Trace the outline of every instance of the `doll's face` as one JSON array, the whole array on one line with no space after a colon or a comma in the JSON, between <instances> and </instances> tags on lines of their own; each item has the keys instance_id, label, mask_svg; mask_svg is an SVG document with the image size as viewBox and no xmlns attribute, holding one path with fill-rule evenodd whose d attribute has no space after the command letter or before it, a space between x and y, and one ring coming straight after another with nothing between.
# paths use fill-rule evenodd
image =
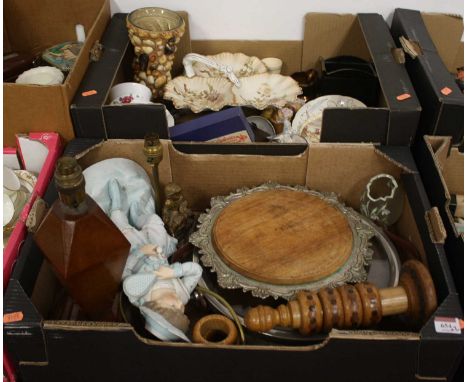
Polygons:
<instances>
[{"instance_id":1,"label":"doll's face","mask_svg":"<svg viewBox=\"0 0 468 382\"><path fill-rule=\"evenodd\" d=\"M179 298L176 293L173 289L157 289L151 293L151 300L157 303L160 307L164 307L170 309L178 310L182 312L184 311L184 304Z\"/></svg>"}]
</instances>

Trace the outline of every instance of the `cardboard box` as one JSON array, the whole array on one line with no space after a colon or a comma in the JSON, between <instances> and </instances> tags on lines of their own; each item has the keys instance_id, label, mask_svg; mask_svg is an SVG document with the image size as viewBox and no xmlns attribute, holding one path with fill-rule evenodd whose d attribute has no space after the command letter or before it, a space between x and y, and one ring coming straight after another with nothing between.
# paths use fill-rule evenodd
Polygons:
<instances>
[{"instance_id":1,"label":"cardboard box","mask_svg":"<svg viewBox=\"0 0 468 382\"><path fill-rule=\"evenodd\" d=\"M322 58L344 55L351 55L373 62L380 82L381 91L379 107L356 110L336 109L324 110L321 142L376 142L392 145L410 145L415 135L421 109L417 98L408 75L402 64L396 60L396 47L388 28L382 16L375 14L342 15L330 14L308 13L306 17L302 61L302 68L306 69L317 66ZM398 97L407 93L410 97L400 101Z\"/></svg>"},{"instance_id":2,"label":"cardboard box","mask_svg":"<svg viewBox=\"0 0 468 382\"><path fill-rule=\"evenodd\" d=\"M122 82L133 81L132 62L134 55L133 46L130 42L126 25L126 14L114 14L100 41L104 48L99 62L91 62L71 104L70 109L76 136L90 138L142 138L148 132L157 132L162 139L168 138L167 124L164 107L160 105L147 105L143 104L127 105L109 105L108 93L113 86ZM187 12L179 12L186 24L186 30L179 44L175 57L173 73L180 73L182 69L182 60L184 55L190 51L190 35ZM89 90L95 90L97 93L90 96L82 95Z\"/></svg>"},{"instance_id":3,"label":"cardboard box","mask_svg":"<svg viewBox=\"0 0 468 382\"><path fill-rule=\"evenodd\" d=\"M26 221L33 205L37 198L42 197L48 185L54 170L55 163L62 150L62 146L59 135L55 133L30 133L29 135L17 136L17 145L23 164L23 168L29 171L38 171L37 181L30 198L23 209L3 251L3 290L7 286L10 276L20 250L20 247L24 240L27 232ZM4 348L3 356L4 374L9 382L13 382L16 380L14 368L6 348ZM42 163L32 163L27 159L35 153L27 152L34 149L37 143L42 144L47 151L47 156ZM33 146L29 146L32 142Z\"/></svg>"},{"instance_id":4,"label":"cardboard box","mask_svg":"<svg viewBox=\"0 0 468 382\"><path fill-rule=\"evenodd\" d=\"M29 85L23 85L12 83L3 83L4 104L3 113L3 139L5 145L10 146L15 145L15 134L47 130L59 133L67 141L74 137L73 128L69 112L70 102L82 79L89 61L89 52L95 41L100 39L110 17L110 9L108 0L74 0L66 2L49 0L39 2L32 0L11 0L4 3L4 27L7 43L5 48L12 51L39 54L45 49L61 42L75 40L75 24L83 24L87 38L74 66L62 85L49 86Z\"/></svg>"},{"instance_id":5,"label":"cardboard box","mask_svg":"<svg viewBox=\"0 0 468 382\"><path fill-rule=\"evenodd\" d=\"M17 137L18 141L18 149L21 154L24 169L37 173L37 182L32 192L30 199L25 205L11 234L7 244L3 251L3 287L5 288L7 284L21 245L26 235L26 221L33 205L37 198L42 197L45 191L48 186L54 170L55 163L62 150L62 146L59 135L55 133L50 133L31 133L26 136ZM48 152L45 161L38 166L38 163L30 163L24 158L29 155L27 141L39 142L44 148Z\"/></svg>"},{"instance_id":6,"label":"cardboard box","mask_svg":"<svg viewBox=\"0 0 468 382\"><path fill-rule=\"evenodd\" d=\"M463 234L459 234L456 229L453 216L449 208L450 200L452 194L464 195L464 154L456 147L452 147L450 137L446 137L424 136L424 141L414 147L414 153L430 203L438 208L446 231L446 238L444 246L457 289L463 305L464 287L464 239Z\"/></svg>"},{"instance_id":7,"label":"cardboard box","mask_svg":"<svg viewBox=\"0 0 468 382\"><path fill-rule=\"evenodd\" d=\"M420 138L425 134L432 135L442 135L451 136L453 144L458 144L462 141L464 124L463 115L464 103L463 94L456 83L453 74L457 68L453 66L455 62L460 63L460 43L463 32L463 22L462 17L438 15L422 15L418 10L396 9L393 18L391 30L395 40L401 47L400 37L404 37L410 41L417 55L414 59L407 55L406 66L423 108L419 130L418 134ZM438 43L437 48L432 38L436 38Z\"/></svg>"},{"instance_id":8,"label":"cardboard box","mask_svg":"<svg viewBox=\"0 0 468 382\"><path fill-rule=\"evenodd\" d=\"M105 380L128 381L137 378L143 380L236 381L243 380L270 381L273 375L275 379L296 380L397 381L450 379L461 358L463 335L435 333L434 316L461 317L462 313L442 245L433 243L430 233L436 229L428 223L433 213L408 147L388 147L376 148L370 144L321 144L308 147L296 155L274 155L190 154L177 150L170 141L163 141L164 155L158 169L162 185L174 181L181 186L191 208L200 211L208 207L211 196L227 194L243 186L253 186L268 181L290 184L302 184L316 190L337 192L346 204L358 208L361 191L371 176L384 172L391 174L401 181L406 192L403 214L395 227L397 232L413 242L426 257L437 291L439 307L432 318L417 332L386 331L382 330L332 331L323 342L304 346L251 344L247 346L202 345L181 343L165 343L140 337L130 324L47 320L58 284L30 236L26 242L5 295L4 313L23 312L23 320L4 324L4 338L23 381ZM125 157L135 161L151 172L142 151L143 140L109 140L104 142L76 139L65 152L76 156L83 168L106 158ZM45 199L49 204L58 196L51 186ZM203 144L193 144L197 149Z\"/></svg>"},{"instance_id":9,"label":"cardboard box","mask_svg":"<svg viewBox=\"0 0 468 382\"><path fill-rule=\"evenodd\" d=\"M408 75L403 65L393 58L396 47L385 20L378 14L345 15L310 13L305 15L304 41L190 40L188 29L176 53L178 64L173 72L174 77L182 72L180 63L185 54L192 52L209 55L225 52L240 52L261 58L268 57L279 57L283 62L282 73L286 75L316 67L321 59L348 54L372 61L379 77L380 85L378 107L357 110L341 109L329 109L324 112L322 142L371 142L395 145L408 145L412 142L419 120L420 106ZM131 111L113 106L106 106L108 89L115 83L132 80L129 64L134 50L129 42L125 22L126 14L115 14L109 28L114 31L103 38L104 45L112 45L113 50L106 49L100 62L91 64L70 109L77 137L112 138L143 138L144 132L157 130L162 137L167 137L165 122L160 111L156 116L156 106L133 105ZM91 97L81 97L82 91L98 87L98 94ZM398 102L397 96L409 93L409 98ZM341 122L347 120L346 128ZM185 13L185 20L188 27L188 19ZM175 115L177 125L179 116ZM117 111L122 111L117 118Z\"/></svg>"}]
</instances>

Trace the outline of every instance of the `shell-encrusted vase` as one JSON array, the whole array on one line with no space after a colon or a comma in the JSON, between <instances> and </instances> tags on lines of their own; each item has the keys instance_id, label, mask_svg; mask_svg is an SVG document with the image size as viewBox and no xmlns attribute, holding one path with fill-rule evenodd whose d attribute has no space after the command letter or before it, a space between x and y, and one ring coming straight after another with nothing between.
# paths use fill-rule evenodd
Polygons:
<instances>
[{"instance_id":1,"label":"shell-encrusted vase","mask_svg":"<svg viewBox=\"0 0 468 382\"><path fill-rule=\"evenodd\" d=\"M172 101L174 105L177 109L184 108L190 108L195 114L206 109L218 111L227 105L232 104L232 84L227 78L212 78L194 77L190 78L183 76L179 76L169 82L165 87L164 98Z\"/></svg>"},{"instance_id":2,"label":"shell-encrusted vase","mask_svg":"<svg viewBox=\"0 0 468 382\"><path fill-rule=\"evenodd\" d=\"M136 9L127 16L127 26L131 43L134 45L134 51L136 56L133 63L134 76L134 80L148 86L151 90L154 97L158 97L162 95L162 91L165 85L171 78L171 71L178 44L185 31L185 23L182 17L175 12L166 9L153 7Z\"/></svg>"},{"instance_id":3,"label":"shell-encrusted vase","mask_svg":"<svg viewBox=\"0 0 468 382\"><path fill-rule=\"evenodd\" d=\"M251 76L257 74L266 73L268 70L265 64L258 58L254 56L248 56L242 53L234 53L224 52L216 55L206 56L206 58L210 59L217 63L217 64L230 66L237 77L242 77ZM222 77L223 73L216 69L208 66L201 62L193 62L193 69L196 76L207 77Z\"/></svg>"},{"instance_id":4,"label":"shell-encrusted vase","mask_svg":"<svg viewBox=\"0 0 468 382\"><path fill-rule=\"evenodd\" d=\"M250 105L261 111L269 106L284 107L286 103L295 101L302 91L297 82L290 77L277 74L264 73L266 74L258 74L253 76L240 78L241 86L238 88L233 86L232 91L234 95L234 105Z\"/></svg>"}]
</instances>

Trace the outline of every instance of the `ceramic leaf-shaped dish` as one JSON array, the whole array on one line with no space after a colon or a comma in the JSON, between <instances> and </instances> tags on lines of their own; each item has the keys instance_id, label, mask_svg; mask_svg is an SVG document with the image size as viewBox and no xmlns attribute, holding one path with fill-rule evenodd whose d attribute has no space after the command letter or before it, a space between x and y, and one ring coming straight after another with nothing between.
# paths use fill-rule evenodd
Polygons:
<instances>
[{"instance_id":1,"label":"ceramic leaf-shaped dish","mask_svg":"<svg viewBox=\"0 0 468 382\"><path fill-rule=\"evenodd\" d=\"M215 55L205 57L220 65L229 66L232 68L234 74L238 77L244 77L267 72L267 68L263 62L258 58L254 56L248 56L242 53L233 53L226 52ZM207 66L202 62L193 62L193 69L196 76L207 77L223 77L223 73L215 68Z\"/></svg>"},{"instance_id":2,"label":"ceramic leaf-shaped dish","mask_svg":"<svg viewBox=\"0 0 468 382\"><path fill-rule=\"evenodd\" d=\"M189 78L184 76L180 76L168 82L165 88L164 98L172 101L177 109L184 108L190 108L193 112L197 113L206 109L218 111L225 106L233 103L232 84L227 78L209 78L197 77Z\"/></svg>"},{"instance_id":3,"label":"ceramic leaf-shaped dish","mask_svg":"<svg viewBox=\"0 0 468 382\"><path fill-rule=\"evenodd\" d=\"M234 95L234 105L248 105L256 108L262 110L269 106L283 107L286 103L295 101L297 97L302 91L297 82L290 77L277 74L264 73L266 74L258 74L253 76L240 78L241 86L231 88Z\"/></svg>"}]
</instances>

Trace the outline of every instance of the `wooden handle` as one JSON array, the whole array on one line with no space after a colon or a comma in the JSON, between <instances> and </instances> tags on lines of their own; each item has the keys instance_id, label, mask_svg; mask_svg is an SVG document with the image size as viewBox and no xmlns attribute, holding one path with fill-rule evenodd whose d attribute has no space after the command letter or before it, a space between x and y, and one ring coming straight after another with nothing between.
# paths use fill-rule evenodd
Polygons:
<instances>
[{"instance_id":1,"label":"wooden handle","mask_svg":"<svg viewBox=\"0 0 468 382\"><path fill-rule=\"evenodd\" d=\"M412 325L425 322L437 307L437 299L432 279L428 271L420 261L411 260L403 264L399 287L378 290L375 286L369 283L361 283L354 285L344 285L337 288L324 288L316 293L304 291L298 293L295 300L290 301L287 305L280 305L276 309L266 306L259 306L248 310L245 317L245 324L250 330L263 332L268 331L276 326L297 328L303 334L327 332L334 328L353 328L373 326L379 322L383 316L401 314L405 314Z\"/></svg>"}]
</instances>

